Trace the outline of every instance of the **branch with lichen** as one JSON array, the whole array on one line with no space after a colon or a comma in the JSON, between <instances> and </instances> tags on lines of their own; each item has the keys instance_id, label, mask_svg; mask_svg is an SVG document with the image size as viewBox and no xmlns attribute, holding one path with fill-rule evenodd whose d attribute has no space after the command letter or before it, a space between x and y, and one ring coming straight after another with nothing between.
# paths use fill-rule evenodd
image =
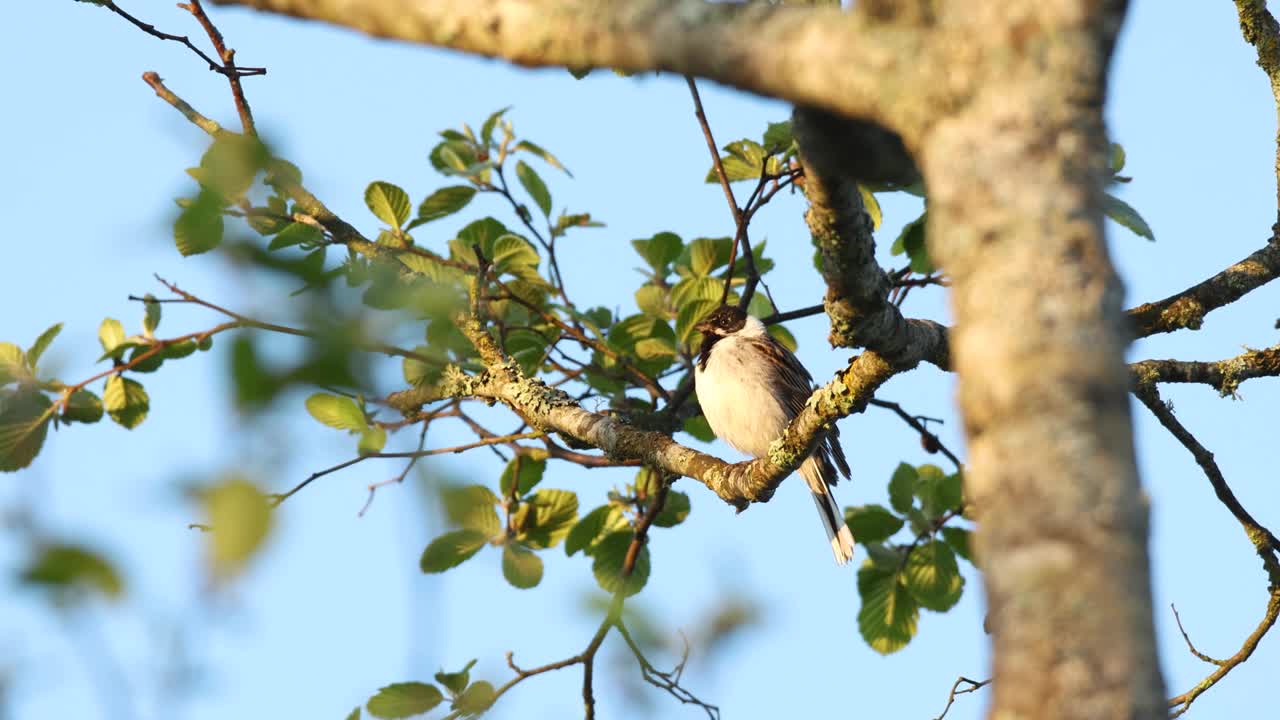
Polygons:
<instances>
[{"instance_id":1,"label":"branch with lichen","mask_svg":"<svg viewBox=\"0 0 1280 720\"><path fill-rule=\"evenodd\" d=\"M1250 349L1238 356L1217 361L1186 361L1171 359L1160 360L1152 359L1132 363L1129 367L1133 384L1137 388L1158 383L1197 383L1213 386L1222 396L1234 396L1240 383L1253 378L1280 376L1280 344L1261 350Z\"/></svg>"}]
</instances>

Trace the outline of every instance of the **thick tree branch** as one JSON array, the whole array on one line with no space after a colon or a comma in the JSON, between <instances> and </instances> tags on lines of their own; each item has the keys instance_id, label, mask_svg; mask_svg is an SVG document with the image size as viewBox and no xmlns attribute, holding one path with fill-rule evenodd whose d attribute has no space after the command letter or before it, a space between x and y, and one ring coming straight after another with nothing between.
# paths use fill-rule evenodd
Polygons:
<instances>
[{"instance_id":1,"label":"thick tree branch","mask_svg":"<svg viewBox=\"0 0 1280 720\"><path fill-rule=\"evenodd\" d=\"M1130 364L1131 380L1136 388L1159 383L1197 383L1210 385L1219 391L1223 396L1234 395L1240 383L1248 379L1280 376L1280 344L1261 350L1249 350L1239 356L1217 361L1183 361L1171 359L1163 360L1145 360Z\"/></svg>"},{"instance_id":2,"label":"thick tree branch","mask_svg":"<svg viewBox=\"0 0 1280 720\"><path fill-rule=\"evenodd\" d=\"M793 114L793 128L805 170L805 192L810 204L806 217L815 244L821 254L823 275L828 287L824 305L831 322L830 340L834 346L863 347L876 352L897 368L908 369L924 360L946 370L950 364L946 327L929 320L907 320L888 299L890 286L889 278L875 260L875 246L870 218L864 209L858 184L849 167L834 161L838 156L834 149L845 137L828 134L842 125L825 122L820 112L798 107Z\"/></svg>"},{"instance_id":3,"label":"thick tree branch","mask_svg":"<svg viewBox=\"0 0 1280 720\"><path fill-rule=\"evenodd\" d=\"M924 108L937 107L933 96L954 89L954 83L925 81L924 74L946 77L945 68L930 60L926 34L907 25L880 23L861 12L846 13L835 7L800 8L766 3L718 3L701 0L631 0L627 2L599 2L595 0L432 0L212 0L220 5L239 5L348 27L373 35L504 59L523 66L613 67L636 72L660 70L706 78L745 90L869 118L900 130L931 116Z\"/></svg>"}]
</instances>

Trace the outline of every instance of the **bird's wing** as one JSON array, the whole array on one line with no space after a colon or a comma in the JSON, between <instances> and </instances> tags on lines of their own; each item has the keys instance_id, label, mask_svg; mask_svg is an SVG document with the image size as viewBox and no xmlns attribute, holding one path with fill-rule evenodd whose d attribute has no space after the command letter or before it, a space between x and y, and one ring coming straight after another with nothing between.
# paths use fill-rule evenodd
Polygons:
<instances>
[{"instance_id":1,"label":"bird's wing","mask_svg":"<svg viewBox=\"0 0 1280 720\"><path fill-rule=\"evenodd\" d=\"M813 389L813 378L794 354L771 336L765 335L760 342L774 372L778 387L782 388L782 395L779 399L787 410L789 416L793 418L802 411ZM839 431L833 424L819 445L817 453L824 468L828 483L836 482L835 470L847 478L852 474L838 439Z\"/></svg>"}]
</instances>

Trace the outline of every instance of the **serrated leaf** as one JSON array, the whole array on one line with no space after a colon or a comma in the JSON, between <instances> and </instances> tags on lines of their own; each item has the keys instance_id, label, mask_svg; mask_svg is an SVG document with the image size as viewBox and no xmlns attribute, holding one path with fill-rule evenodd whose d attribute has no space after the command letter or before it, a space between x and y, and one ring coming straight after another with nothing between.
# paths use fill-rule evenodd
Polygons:
<instances>
[{"instance_id":1,"label":"serrated leaf","mask_svg":"<svg viewBox=\"0 0 1280 720\"><path fill-rule=\"evenodd\" d=\"M906 513L912 508L915 489L918 478L917 470L907 463L900 463L895 470L889 482L888 489L891 507L899 513Z\"/></svg>"},{"instance_id":2,"label":"serrated leaf","mask_svg":"<svg viewBox=\"0 0 1280 720\"><path fill-rule=\"evenodd\" d=\"M532 168L522 161L518 161L516 169L517 176L522 185L542 211L543 215L549 217L552 205L552 200L549 190L544 182Z\"/></svg>"},{"instance_id":3,"label":"serrated leaf","mask_svg":"<svg viewBox=\"0 0 1280 720\"><path fill-rule=\"evenodd\" d=\"M452 704L453 708L465 716L475 716L481 714L491 706L496 698L496 691L490 682L481 680L470 685Z\"/></svg>"},{"instance_id":4,"label":"serrated leaf","mask_svg":"<svg viewBox=\"0 0 1280 720\"><path fill-rule=\"evenodd\" d=\"M517 539L534 548L543 549L553 547L565 538L570 530L577 521L578 500L576 494L570 491L544 488L538 491L526 501L525 506L532 508L524 523L516 535Z\"/></svg>"},{"instance_id":5,"label":"serrated leaf","mask_svg":"<svg viewBox=\"0 0 1280 720\"><path fill-rule=\"evenodd\" d=\"M272 238L268 246L268 251L276 251L287 247L304 245L309 246L320 244L323 240L323 233L317 228L306 223L292 222Z\"/></svg>"},{"instance_id":6,"label":"serrated leaf","mask_svg":"<svg viewBox=\"0 0 1280 720\"><path fill-rule=\"evenodd\" d=\"M520 140L515 146L514 150L528 152L535 155L554 167L561 170L568 176L572 177L572 173L565 168L556 157L544 149L534 143L524 140Z\"/></svg>"},{"instance_id":7,"label":"serrated leaf","mask_svg":"<svg viewBox=\"0 0 1280 720\"><path fill-rule=\"evenodd\" d=\"M322 393L317 393L310 396L305 402L306 409L313 418L325 425L337 429L342 429L355 432L362 432L369 426L364 413L356 403L350 398Z\"/></svg>"},{"instance_id":8,"label":"serrated leaf","mask_svg":"<svg viewBox=\"0 0 1280 720\"><path fill-rule=\"evenodd\" d=\"M964 578L960 575L954 552L947 543L932 540L918 546L911 552L903 572L904 585L921 607L944 613L958 602L963 592Z\"/></svg>"},{"instance_id":9,"label":"serrated leaf","mask_svg":"<svg viewBox=\"0 0 1280 720\"><path fill-rule=\"evenodd\" d=\"M380 689L367 703L368 712L375 717L387 720L396 720L426 713L444 701L444 697L440 690L432 685L420 682L393 683Z\"/></svg>"},{"instance_id":10,"label":"serrated leaf","mask_svg":"<svg viewBox=\"0 0 1280 720\"><path fill-rule=\"evenodd\" d=\"M142 385L136 381L117 374L109 378L106 382L102 398L105 409L113 420L127 429L133 429L144 421L149 411L149 397Z\"/></svg>"},{"instance_id":11,"label":"serrated leaf","mask_svg":"<svg viewBox=\"0 0 1280 720\"><path fill-rule=\"evenodd\" d=\"M668 271L668 266L680 256L684 248L683 242L679 236L670 232L660 232L650 238L632 240L632 245L649 266L664 277Z\"/></svg>"},{"instance_id":12,"label":"serrated leaf","mask_svg":"<svg viewBox=\"0 0 1280 720\"><path fill-rule=\"evenodd\" d=\"M635 292L635 299L637 306L643 314L665 319L668 314L666 299L667 290L654 284L644 284Z\"/></svg>"},{"instance_id":13,"label":"serrated leaf","mask_svg":"<svg viewBox=\"0 0 1280 720\"><path fill-rule=\"evenodd\" d=\"M686 419L683 424L683 431L703 442L713 442L716 437L705 417L699 413L699 415Z\"/></svg>"},{"instance_id":14,"label":"serrated leaf","mask_svg":"<svg viewBox=\"0 0 1280 720\"><path fill-rule=\"evenodd\" d=\"M370 426L361 433L357 446L357 451L359 455L368 455L380 453L386 445L387 435L385 428L378 426Z\"/></svg>"},{"instance_id":15,"label":"serrated leaf","mask_svg":"<svg viewBox=\"0 0 1280 720\"><path fill-rule=\"evenodd\" d=\"M505 234L495 239L489 251L489 258L498 272L508 272L515 271L522 267L536 267L539 262L538 252L532 244L520 236L513 234Z\"/></svg>"},{"instance_id":16,"label":"serrated leaf","mask_svg":"<svg viewBox=\"0 0 1280 720\"><path fill-rule=\"evenodd\" d=\"M845 514L846 523L857 542L863 544L884 542L904 526L904 520L879 504L871 504L846 509Z\"/></svg>"},{"instance_id":17,"label":"serrated leaf","mask_svg":"<svg viewBox=\"0 0 1280 720\"><path fill-rule=\"evenodd\" d=\"M422 201L418 209L416 217L410 228L448 216L461 210L466 207L476 194L476 189L469 186L449 186L436 191Z\"/></svg>"},{"instance_id":18,"label":"serrated leaf","mask_svg":"<svg viewBox=\"0 0 1280 720\"><path fill-rule=\"evenodd\" d=\"M218 194L208 191L201 191L197 197L182 211L174 222L173 233L176 247L183 257L207 252L215 248L222 242L224 229L222 214L224 209L223 201Z\"/></svg>"},{"instance_id":19,"label":"serrated leaf","mask_svg":"<svg viewBox=\"0 0 1280 720\"><path fill-rule=\"evenodd\" d=\"M52 403L44 394L32 389L0 392L0 472L11 472L28 467L40 451L46 438L50 419Z\"/></svg>"},{"instance_id":20,"label":"serrated leaf","mask_svg":"<svg viewBox=\"0 0 1280 720\"><path fill-rule=\"evenodd\" d=\"M125 587L123 579L111 562L97 552L82 546L66 544L52 544L43 546L22 571L19 577L24 584L43 586L54 590L83 589L91 590L111 599L116 599L123 595Z\"/></svg>"},{"instance_id":21,"label":"serrated leaf","mask_svg":"<svg viewBox=\"0 0 1280 720\"><path fill-rule=\"evenodd\" d=\"M688 245L690 267L694 274L702 276L708 275L717 265L717 251L714 240L709 238L697 238Z\"/></svg>"},{"instance_id":22,"label":"serrated leaf","mask_svg":"<svg viewBox=\"0 0 1280 720\"><path fill-rule=\"evenodd\" d=\"M108 317L103 320L98 331L98 336L102 347L105 353L111 353L121 344L125 341L125 333L122 325L118 320Z\"/></svg>"},{"instance_id":23,"label":"serrated leaf","mask_svg":"<svg viewBox=\"0 0 1280 720\"><path fill-rule=\"evenodd\" d=\"M716 278L695 275L684 278L671 289L671 298L675 308L681 308L691 302L702 300L716 301L717 305L724 293L724 281Z\"/></svg>"},{"instance_id":24,"label":"serrated leaf","mask_svg":"<svg viewBox=\"0 0 1280 720\"><path fill-rule=\"evenodd\" d=\"M213 577L224 579L236 574L260 548L269 533L272 523L271 507L267 498L255 485L242 478L232 477L207 491L204 497L206 515L210 526L208 554Z\"/></svg>"},{"instance_id":25,"label":"serrated leaf","mask_svg":"<svg viewBox=\"0 0 1280 720\"><path fill-rule=\"evenodd\" d=\"M420 569L425 573L439 573L459 565L474 555L489 541L491 535L474 529L463 529L445 533L435 539L425 548L420 560Z\"/></svg>"},{"instance_id":26,"label":"serrated leaf","mask_svg":"<svg viewBox=\"0 0 1280 720\"><path fill-rule=\"evenodd\" d=\"M380 181L374 181L367 186L364 196L365 202L370 211L382 221L397 228L402 227L407 220L411 211L411 204L408 194L401 188L391 183Z\"/></svg>"},{"instance_id":27,"label":"serrated leaf","mask_svg":"<svg viewBox=\"0 0 1280 720\"><path fill-rule=\"evenodd\" d=\"M668 494L663 509L654 519L654 524L660 527L673 527L683 522L687 517L691 510L690 498L684 493L672 490Z\"/></svg>"},{"instance_id":28,"label":"serrated leaf","mask_svg":"<svg viewBox=\"0 0 1280 720\"><path fill-rule=\"evenodd\" d=\"M504 497L511 492L513 478L518 478L516 490L519 496L527 495L542 479L546 468L546 460L517 455L505 467L500 478L500 492Z\"/></svg>"},{"instance_id":29,"label":"serrated leaf","mask_svg":"<svg viewBox=\"0 0 1280 720\"><path fill-rule=\"evenodd\" d=\"M35 340L30 348L26 352L26 363L33 371L37 368L39 360L49 346L61 331L63 327L63 323L57 323L47 329ZM2 377L4 370L0 368L0 384L4 384ZM6 362L0 359L0 363Z\"/></svg>"},{"instance_id":30,"label":"serrated leaf","mask_svg":"<svg viewBox=\"0 0 1280 720\"><path fill-rule=\"evenodd\" d=\"M31 377L25 353L15 344L0 341L0 387L21 379L27 379Z\"/></svg>"},{"instance_id":31,"label":"serrated leaf","mask_svg":"<svg viewBox=\"0 0 1280 720\"><path fill-rule=\"evenodd\" d=\"M1148 224L1134 208L1124 201L1113 195L1106 193L1104 199L1104 211L1109 218L1140 236L1150 241L1155 241L1153 232Z\"/></svg>"},{"instance_id":32,"label":"serrated leaf","mask_svg":"<svg viewBox=\"0 0 1280 720\"><path fill-rule=\"evenodd\" d=\"M520 589L526 589L534 587L540 583L543 573L543 562L540 557L522 544L515 542L508 542L503 548L502 570L504 578L513 586Z\"/></svg>"},{"instance_id":33,"label":"serrated leaf","mask_svg":"<svg viewBox=\"0 0 1280 720\"><path fill-rule=\"evenodd\" d=\"M758 180L767 163L769 172L781 169L776 157L770 156L760 144L747 139L743 139L728 144L723 149L728 153L721 158L721 165L729 182L745 180ZM714 165L709 170L705 178L707 183L714 183L720 181Z\"/></svg>"},{"instance_id":34,"label":"serrated leaf","mask_svg":"<svg viewBox=\"0 0 1280 720\"><path fill-rule=\"evenodd\" d=\"M598 584L605 591L611 593L621 591L624 596L632 596L639 592L647 582L650 571L650 559L647 544L639 550L632 574L624 579L621 574L627 552L634 534L629 530L621 530L610 534L598 542L595 549L592 570Z\"/></svg>"},{"instance_id":35,"label":"serrated leaf","mask_svg":"<svg viewBox=\"0 0 1280 720\"><path fill-rule=\"evenodd\" d=\"M100 421L104 414L103 404L99 397L93 392L81 389L72 393L68 399L62 418L66 422L94 423Z\"/></svg>"},{"instance_id":36,"label":"serrated leaf","mask_svg":"<svg viewBox=\"0 0 1280 720\"><path fill-rule=\"evenodd\" d=\"M869 562L859 569L857 583L862 605L858 614L859 633L873 650L882 654L889 654L906 646L916 633L919 610L916 601L900 582L896 572L884 569Z\"/></svg>"},{"instance_id":37,"label":"serrated leaf","mask_svg":"<svg viewBox=\"0 0 1280 720\"><path fill-rule=\"evenodd\" d=\"M446 485L441 488L440 492L446 515L451 523L465 528L482 532L487 538L497 536L503 529L494 506L500 501L490 489L482 485L468 485L464 486Z\"/></svg>"}]
</instances>

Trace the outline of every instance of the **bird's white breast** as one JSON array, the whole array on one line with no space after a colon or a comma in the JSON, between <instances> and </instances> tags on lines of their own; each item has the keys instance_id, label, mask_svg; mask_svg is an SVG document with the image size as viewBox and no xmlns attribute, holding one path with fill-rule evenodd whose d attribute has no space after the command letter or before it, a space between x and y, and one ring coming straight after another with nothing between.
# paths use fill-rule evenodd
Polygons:
<instances>
[{"instance_id":1,"label":"bird's white breast","mask_svg":"<svg viewBox=\"0 0 1280 720\"><path fill-rule=\"evenodd\" d=\"M755 457L767 456L769 444L780 435L790 419L782 404L777 401L770 386L773 370L759 352L746 345L752 341L731 335L721 339L713 346L705 368L695 367L696 392L705 417L715 434L737 450Z\"/></svg>"}]
</instances>

